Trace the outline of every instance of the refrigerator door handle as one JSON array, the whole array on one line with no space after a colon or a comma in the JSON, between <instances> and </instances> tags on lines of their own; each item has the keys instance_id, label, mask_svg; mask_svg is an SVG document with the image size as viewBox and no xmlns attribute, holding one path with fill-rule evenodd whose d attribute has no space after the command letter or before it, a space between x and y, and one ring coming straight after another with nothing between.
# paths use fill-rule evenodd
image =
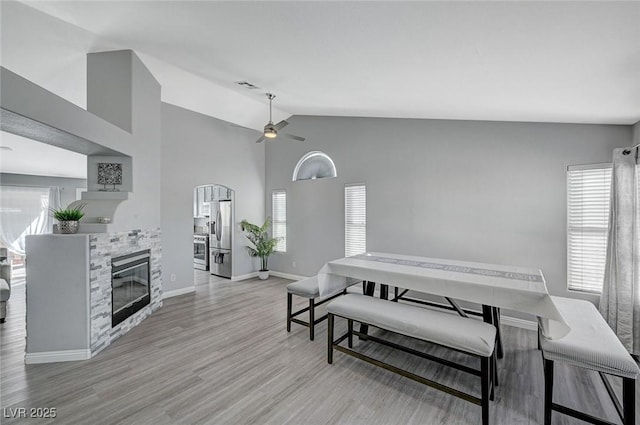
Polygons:
<instances>
[{"instance_id":1,"label":"refrigerator door handle","mask_svg":"<svg viewBox=\"0 0 640 425\"><path fill-rule=\"evenodd\" d=\"M216 220L216 225L218 226L216 230L216 239L219 241L221 241L222 226L221 225L221 215L220 210L217 211Z\"/></svg>"}]
</instances>

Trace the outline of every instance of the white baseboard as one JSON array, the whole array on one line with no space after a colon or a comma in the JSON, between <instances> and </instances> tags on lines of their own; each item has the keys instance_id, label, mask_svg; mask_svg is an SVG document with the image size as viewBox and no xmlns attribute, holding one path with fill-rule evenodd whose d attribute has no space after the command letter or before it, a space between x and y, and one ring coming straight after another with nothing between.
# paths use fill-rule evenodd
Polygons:
<instances>
[{"instance_id":1,"label":"white baseboard","mask_svg":"<svg viewBox=\"0 0 640 425\"><path fill-rule=\"evenodd\" d=\"M79 350L75 350L53 351L47 352L25 353L25 364L34 364L49 363L73 361L86 360L91 358L91 349L81 349Z\"/></svg>"},{"instance_id":2,"label":"white baseboard","mask_svg":"<svg viewBox=\"0 0 640 425\"><path fill-rule=\"evenodd\" d=\"M177 290L165 291L163 293L162 298L165 299L177 296L192 293L196 292L195 291L195 286L188 286L188 287L176 289Z\"/></svg>"},{"instance_id":3,"label":"white baseboard","mask_svg":"<svg viewBox=\"0 0 640 425\"><path fill-rule=\"evenodd\" d=\"M270 271L270 275L277 277L293 280L301 280L309 278L307 276L303 276L286 273L274 271Z\"/></svg>"},{"instance_id":4,"label":"white baseboard","mask_svg":"<svg viewBox=\"0 0 640 425\"><path fill-rule=\"evenodd\" d=\"M536 321L532 321L528 320L501 315L500 322L505 325L529 330L538 331L538 325Z\"/></svg>"},{"instance_id":5,"label":"white baseboard","mask_svg":"<svg viewBox=\"0 0 640 425\"><path fill-rule=\"evenodd\" d=\"M258 277L258 272L251 272L253 273L243 274L245 275L232 276L231 281L239 281L248 279Z\"/></svg>"}]
</instances>

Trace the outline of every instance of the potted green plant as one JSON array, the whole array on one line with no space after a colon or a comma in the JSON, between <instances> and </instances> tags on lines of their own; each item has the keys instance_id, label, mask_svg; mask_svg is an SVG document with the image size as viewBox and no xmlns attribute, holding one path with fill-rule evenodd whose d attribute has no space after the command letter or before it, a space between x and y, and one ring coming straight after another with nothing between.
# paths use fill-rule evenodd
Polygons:
<instances>
[{"instance_id":1,"label":"potted green plant","mask_svg":"<svg viewBox=\"0 0 640 425\"><path fill-rule=\"evenodd\" d=\"M241 227L244 232L246 232L246 236L253 246L246 246L250 256L255 257L259 257L261 262L261 267L258 273L260 279L264 280L269 277L268 263L268 257L273 253L279 239L270 237L268 233L268 230L271 224L271 220L268 216L263 225L259 226L251 223L246 220L241 220Z\"/></svg>"},{"instance_id":2,"label":"potted green plant","mask_svg":"<svg viewBox=\"0 0 640 425\"><path fill-rule=\"evenodd\" d=\"M79 225L79 221L84 215L83 209L87 204L81 204L74 207L67 206L66 208L49 208L54 217L58 222L58 229L61 234L74 234L78 232Z\"/></svg>"}]
</instances>

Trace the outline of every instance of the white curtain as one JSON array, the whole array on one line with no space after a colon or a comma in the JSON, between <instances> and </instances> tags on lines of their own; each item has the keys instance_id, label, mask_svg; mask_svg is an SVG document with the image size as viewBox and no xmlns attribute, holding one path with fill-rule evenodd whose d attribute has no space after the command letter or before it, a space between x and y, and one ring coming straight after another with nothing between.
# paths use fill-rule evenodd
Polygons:
<instances>
[{"instance_id":1,"label":"white curtain","mask_svg":"<svg viewBox=\"0 0 640 425\"><path fill-rule=\"evenodd\" d=\"M49 208L60 208L60 189L56 187L47 188L6 186L0 186L0 243L13 253L20 255L25 255L25 237L29 235L51 233L53 222Z\"/></svg>"},{"instance_id":2,"label":"white curtain","mask_svg":"<svg viewBox=\"0 0 640 425\"><path fill-rule=\"evenodd\" d=\"M626 348L633 354L640 354L640 207L640 187L638 169L638 148L629 150L621 149L614 150L611 186L611 198L606 267L602 293L599 307L600 311Z\"/></svg>"}]
</instances>

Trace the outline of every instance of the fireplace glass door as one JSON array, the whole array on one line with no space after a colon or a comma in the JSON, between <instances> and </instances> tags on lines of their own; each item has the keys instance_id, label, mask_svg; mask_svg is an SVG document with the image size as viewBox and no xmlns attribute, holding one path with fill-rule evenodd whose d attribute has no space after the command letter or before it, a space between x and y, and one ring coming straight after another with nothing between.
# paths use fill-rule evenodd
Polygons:
<instances>
[{"instance_id":1,"label":"fireplace glass door","mask_svg":"<svg viewBox=\"0 0 640 425\"><path fill-rule=\"evenodd\" d=\"M116 326L128 317L132 315L150 302L150 285L149 262L149 251L144 251L129 255L112 259L112 326Z\"/></svg>"}]
</instances>

